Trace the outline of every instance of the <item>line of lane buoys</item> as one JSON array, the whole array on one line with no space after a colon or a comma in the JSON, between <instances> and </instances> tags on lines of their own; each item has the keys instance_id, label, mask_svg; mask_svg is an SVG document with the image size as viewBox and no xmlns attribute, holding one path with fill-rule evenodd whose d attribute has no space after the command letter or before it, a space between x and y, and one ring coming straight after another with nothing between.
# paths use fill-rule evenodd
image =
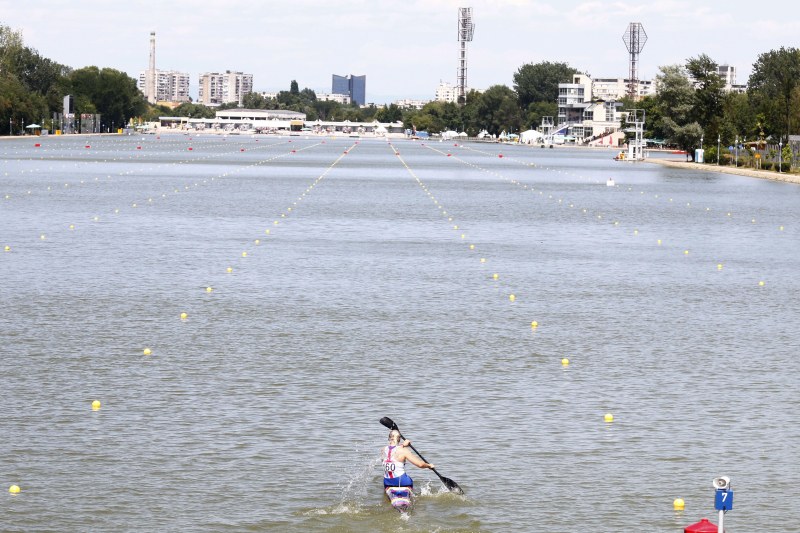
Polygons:
<instances>
[{"instance_id":1,"label":"line of lane buoys","mask_svg":"<svg viewBox=\"0 0 800 533\"><path fill-rule=\"evenodd\" d=\"M256 161L245 167L257 166L264 163L272 161L287 154L277 154L265 160ZM201 160L207 159L211 157L220 157L231 153L227 152L205 156ZM285 143L274 143L262 146L266 149L280 146ZM136 209L140 207L140 202L132 202L130 205L131 209ZM153 197L150 197L144 202L151 205L156 202ZM169 164L182 164L186 162L194 162L199 160L192 159ZM96 215L92 217L92 222L99 222L100 218ZM114 208L113 214L120 214L120 208ZM74 230L76 225L70 224L68 230ZM120 176L131 173L132 171L124 172L117 174ZM194 182L194 187L199 187L201 182ZM162 193L160 198L167 198L167 193ZM190 190L190 186L185 184L184 190ZM207 184L209 180L201 180L203 184ZM209 181L215 181L216 177L211 177ZM229 174L224 172L220 177L226 176ZM178 193L179 189L175 187L174 192ZM40 241L45 239L40 236ZM157 165L158 168L163 165ZM69 183L64 186L68 187ZM48 186L48 190L52 187ZM237 169L236 172L242 169Z\"/></svg>"},{"instance_id":2,"label":"line of lane buoys","mask_svg":"<svg viewBox=\"0 0 800 533\"><path fill-rule=\"evenodd\" d=\"M536 189L523 184L517 180L505 178L493 170L486 169L461 158L455 158L458 160L475 168L478 168L492 175L505 179L513 184L522 186L525 189L533 191ZM554 171L558 173L571 174L560 170L540 166L537 168ZM487 155L493 155L488 152L470 148L471 151ZM428 146L428 148L440 154L444 154L444 152ZM602 220L603 216L602 213L596 215L598 220ZM634 235L639 235L639 229L634 229ZM619 226L619 221L613 221L614 226ZM687 207L691 207L692 203L686 201ZM584 208L581 212L585 214L589 211ZM580 178L584 178L583 176L572 174L572 175ZM727 216L731 217L731 211L727 211ZM539 195L543 197L543 192L539 190ZM553 199L553 195L548 195L548 199ZM684 249L684 255L688 255L688 251ZM668 201L673 203L673 198L669 198ZM752 218L751 223L755 223L755 218ZM659 239L657 244L661 245L661 239ZM560 205L563 199L558 199ZM640 191L640 194L644 195L644 191ZM629 187L628 190L630 191L633 189ZM528 167L528 162L524 164ZM711 208L706 208L707 212ZM570 203L571 208L574 204Z\"/></svg>"}]
</instances>

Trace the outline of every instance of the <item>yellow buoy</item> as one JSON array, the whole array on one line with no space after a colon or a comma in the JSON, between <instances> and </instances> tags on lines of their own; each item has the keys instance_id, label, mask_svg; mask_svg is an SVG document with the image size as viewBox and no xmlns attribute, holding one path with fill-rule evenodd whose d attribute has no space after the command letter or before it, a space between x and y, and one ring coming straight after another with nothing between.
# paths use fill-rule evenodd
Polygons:
<instances>
[{"instance_id":1,"label":"yellow buoy","mask_svg":"<svg viewBox=\"0 0 800 533\"><path fill-rule=\"evenodd\" d=\"M661 245L662 244L662 240L660 239L658 239L657 242L658 245Z\"/></svg>"},{"instance_id":2,"label":"yellow buoy","mask_svg":"<svg viewBox=\"0 0 800 533\"><path fill-rule=\"evenodd\" d=\"M145 356L149 356L152 353L150 348L146 347L145 349L144 347L143 353Z\"/></svg>"},{"instance_id":3,"label":"yellow buoy","mask_svg":"<svg viewBox=\"0 0 800 533\"><path fill-rule=\"evenodd\" d=\"M684 255L688 255L689 254L689 250L684 250Z\"/></svg>"},{"instance_id":4,"label":"yellow buoy","mask_svg":"<svg viewBox=\"0 0 800 533\"><path fill-rule=\"evenodd\" d=\"M496 273L493 274L493 279L496 280L499 278L499 275Z\"/></svg>"},{"instance_id":5,"label":"yellow buoy","mask_svg":"<svg viewBox=\"0 0 800 533\"><path fill-rule=\"evenodd\" d=\"M45 240L46 238L45 234L41 234L40 237L41 240Z\"/></svg>"},{"instance_id":6,"label":"yellow buoy","mask_svg":"<svg viewBox=\"0 0 800 533\"><path fill-rule=\"evenodd\" d=\"M480 257L480 262L483 263L487 262L486 261L486 259L482 257L481 259Z\"/></svg>"},{"instance_id":7,"label":"yellow buoy","mask_svg":"<svg viewBox=\"0 0 800 533\"><path fill-rule=\"evenodd\" d=\"M180 315L181 320L186 320L188 316L186 312L182 312Z\"/></svg>"},{"instance_id":8,"label":"yellow buoy","mask_svg":"<svg viewBox=\"0 0 800 533\"><path fill-rule=\"evenodd\" d=\"M509 300L512 302L516 301L515 300L515 296L514 294L510 294L509 296Z\"/></svg>"},{"instance_id":9,"label":"yellow buoy","mask_svg":"<svg viewBox=\"0 0 800 533\"><path fill-rule=\"evenodd\" d=\"M673 502L674 511L675 510L684 510L685 506L685 501L681 498L676 498Z\"/></svg>"},{"instance_id":10,"label":"yellow buoy","mask_svg":"<svg viewBox=\"0 0 800 533\"><path fill-rule=\"evenodd\" d=\"M613 422L614 418L612 414L611 413L607 413L604 417L605 422L609 423Z\"/></svg>"},{"instance_id":11,"label":"yellow buoy","mask_svg":"<svg viewBox=\"0 0 800 533\"><path fill-rule=\"evenodd\" d=\"M207 293L211 293L213 290L213 288L209 286L205 288Z\"/></svg>"},{"instance_id":12,"label":"yellow buoy","mask_svg":"<svg viewBox=\"0 0 800 533\"><path fill-rule=\"evenodd\" d=\"M76 227L72 224L70 224L69 227L70 230L74 230L75 228Z\"/></svg>"},{"instance_id":13,"label":"yellow buoy","mask_svg":"<svg viewBox=\"0 0 800 533\"><path fill-rule=\"evenodd\" d=\"M475 245L474 244L470 244L469 248L472 250L476 249L475 248Z\"/></svg>"},{"instance_id":14,"label":"yellow buoy","mask_svg":"<svg viewBox=\"0 0 800 533\"><path fill-rule=\"evenodd\" d=\"M635 230L634 231L634 235L638 235L638 229L637 229Z\"/></svg>"},{"instance_id":15,"label":"yellow buoy","mask_svg":"<svg viewBox=\"0 0 800 533\"><path fill-rule=\"evenodd\" d=\"M260 241L259 239L255 239L254 244L256 245L260 245Z\"/></svg>"},{"instance_id":16,"label":"yellow buoy","mask_svg":"<svg viewBox=\"0 0 800 533\"><path fill-rule=\"evenodd\" d=\"M534 320L534 321L531 322L531 328L537 328L538 326L538 322Z\"/></svg>"},{"instance_id":17,"label":"yellow buoy","mask_svg":"<svg viewBox=\"0 0 800 533\"><path fill-rule=\"evenodd\" d=\"M759 281L759 286L764 286L765 284L765 282L763 281Z\"/></svg>"},{"instance_id":18,"label":"yellow buoy","mask_svg":"<svg viewBox=\"0 0 800 533\"><path fill-rule=\"evenodd\" d=\"M562 366L568 366L570 362L568 358L562 358L561 362Z\"/></svg>"},{"instance_id":19,"label":"yellow buoy","mask_svg":"<svg viewBox=\"0 0 800 533\"><path fill-rule=\"evenodd\" d=\"M462 233L461 236L462 241L464 238L465 240L466 235Z\"/></svg>"},{"instance_id":20,"label":"yellow buoy","mask_svg":"<svg viewBox=\"0 0 800 533\"><path fill-rule=\"evenodd\" d=\"M232 267L227 267L226 271L228 272L226 273L230 273L234 270L233 269Z\"/></svg>"},{"instance_id":21,"label":"yellow buoy","mask_svg":"<svg viewBox=\"0 0 800 533\"><path fill-rule=\"evenodd\" d=\"M723 266L721 263L718 263L717 265L717 269L720 270L722 270Z\"/></svg>"},{"instance_id":22,"label":"yellow buoy","mask_svg":"<svg viewBox=\"0 0 800 533\"><path fill-rule=\"evenodd\" d=\"M91 405L92 410L99 410L101 407L101 402L98 400L94 400Z\"/></svg>"},{"instance_id":23,"label":"yellow buoy","mask_svg":"<svg viewBox=\"0 0 800 533\"><path fill-rule=\"evenodd\" d=\"M265 232L265 234L270 234L270 230L268 229L266 229Z\"/></svg>"},{"instance_id":24,"label":"yellow buoy","mask_svg":"<svg viewBox=\"0 0 800 533\"><path fill-rule=\"evenodd\" d=\"M782 226L779 226L779 231L783 231L784 230L784 226L780 225Z\"/></svg>"},{"instance_id":25,"label":"yellow buoy","mask_svg":"<svg viewBox=\"0 0 800 533\"><path fill-rule=\"evenodd\" d=\"M11 247L7 245L4 247L4 251L7 252L11 251Z\"/></svg>"},{"instance_id":26,"label":"yellow buoy","mask_svg":"<svg viewBox=\"0 0 800 533\"><path fill-rule=\"evenodd\" d=\"M19 486L17 485L11 485L8 490L9 490L9 493L14 494L16 494L20 492L21 490Z\"/></svg>"}]
</instances>

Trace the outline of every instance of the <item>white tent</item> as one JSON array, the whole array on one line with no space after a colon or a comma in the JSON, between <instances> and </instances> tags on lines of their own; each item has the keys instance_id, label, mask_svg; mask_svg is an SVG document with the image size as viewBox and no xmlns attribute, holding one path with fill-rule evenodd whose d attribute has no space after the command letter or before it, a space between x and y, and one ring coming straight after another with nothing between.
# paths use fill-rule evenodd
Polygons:
<instances>
[{"instance_id":1,"label":"white tent","mask_svg":"<svg viewBox=\"0 0 800 533\"><path fill-rule=\"evenodd\" d=\"M468 137L468 134L466 132L462 131L457 134L457 136L461 138L466 137Z\"/></svg>"},{"instance_id":2,"label":"white tent","mask_svg":"<svg viewBox=\"0 0 800 533\"><path fill-rule=\"evenodd\" d=\"M542 140L543 136L541 132L532 129L522 132L520 139L520 142L527 144L531 144Z\"/></svg>"},{"instance_id":3,"label":"white tent","mask_svg":"<svg viewBox=\"0 0 800 533\"><path fill-rule=\"evenodd\" d=\"M441 133L442 138L446 140L454 138L458 136L458 132L451 130L447 130L447 131Z\"/></svg>"},{"instance_id":4,"label":"white tent","mask_svg":"<svg viewBox=\"0 0 800 533\"><path fill-rule=\"evenodd\" d=\"M477 136L479 138L477 139L482 139L485 137L489 136L488 132L485 130L480 131Z\"/></svg>"}]
</instances>

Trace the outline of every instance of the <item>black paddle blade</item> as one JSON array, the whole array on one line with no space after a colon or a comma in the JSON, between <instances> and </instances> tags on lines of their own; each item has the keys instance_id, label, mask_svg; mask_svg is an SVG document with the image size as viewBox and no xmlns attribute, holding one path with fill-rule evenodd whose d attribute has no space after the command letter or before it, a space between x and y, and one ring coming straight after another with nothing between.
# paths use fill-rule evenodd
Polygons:
<instances>
[{"instance_id":1,"label":"black paddle blade","mask_svg":"<svg viewBox=\"0 0 800 533\"><path fill-rule=\"evenodd\" d=\"M398 429L397 425L389 418L388 417L384 417L380 419L380 423L391 430L393 430Z\"/></svg>"},{"instance_id":2,"label":"black paddle blade","mask_svg":"<svg viewBox=\"0 0 800 533\"><path fill-rule=\"evenodd\" d=\"M445 477L441 477L441 480L445 486L448 490L457 494L463 495L464 493L463 489L453 480Z\"/></svg>"}]
</instances>

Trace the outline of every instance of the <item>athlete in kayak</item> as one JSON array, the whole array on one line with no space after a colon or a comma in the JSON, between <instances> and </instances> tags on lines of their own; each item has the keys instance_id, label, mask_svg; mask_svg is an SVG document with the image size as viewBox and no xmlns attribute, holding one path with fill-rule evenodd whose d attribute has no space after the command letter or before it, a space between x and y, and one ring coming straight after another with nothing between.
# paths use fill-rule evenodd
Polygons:
<instances>
[{"instance_id":1,"label":"athlete in kayak","mask_svg":"<svg viewBox=\"0 0 800 533\"><path fill-rule=\"evenodd\" d=\"M410 462L420 468L434 469L435 465L426 462L408 449L412 441L406 440L401 442L401 433L397 430L391 430L388 439L388 445L384 447L382 457L384 469L384 490L392 506L402 513L407 512L411 504L413 480L405 471L405 465L406 461Z\"/></svg>"}]
</instances>

